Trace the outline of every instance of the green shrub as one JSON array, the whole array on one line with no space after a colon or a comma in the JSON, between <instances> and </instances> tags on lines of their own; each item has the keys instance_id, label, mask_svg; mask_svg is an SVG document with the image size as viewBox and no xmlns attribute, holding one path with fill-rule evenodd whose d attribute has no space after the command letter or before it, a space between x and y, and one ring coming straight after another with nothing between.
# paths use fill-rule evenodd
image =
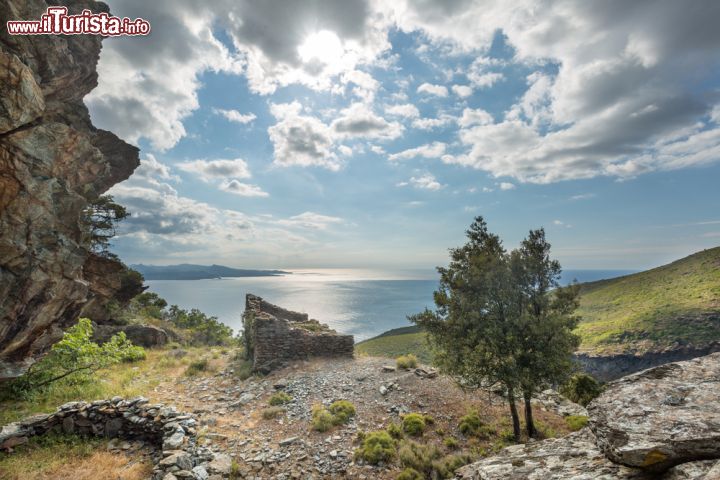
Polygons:
<instances>
[{"instance_id":1,"label":"green shrub","mask_svg":"<svg viewBox=\"0 0 720 480\"><path fill-rule=\"evenodd\" d=\"M457 439L453 437L448 437L443 440L444 445L445 445L448 449L453 450L457 449L459 447L459 443Z\"/></svg>"},{"instance_id":2,"label":"green shrub","mask_svg":"<svg viewBox=\"0 0 720 480\"><path fill-rule=\"evenodd\" d=\"M437 461L433 462L432 467L437 477L448 479L453 477L455 470L472 462L472 458L467 455L448 455Z\"/></svg>"},{"instance_id":3,"label":"green shrub","mask_svg":"<svg viewBox=\"0 0 720 480\"><path fill-rule=\"evenodd\" d=\"M317 431L322 432L326 432L335 425L335 419L333 415L325 408L320 405L315 405L312 410L312 428Z\"/></svg>"},{"instance_id":4,"label":"green shrub","mask_svg":"<svg viewBox=\"0 0 720 480\"><path fill-rule=\"evenodd\" d=\"M281 415L285 413L285 409L277 406L270 407L264 408L261 412L262 417L267 420L276 418Z\"/></svg>"},{"instance_id":5,"label":"green shrub","mask_svg":"<svg viewBox=\"0 0 720 480\"><path fill-rule=\"evenodd\" d=\"M406 468L398 475L397 480L425 480L425 476L416 470L411 468Z\"/></svg>"},{"instance_id":6,"label":"green shrub","mask_svg":"<svg viewBox=\"0 0 720 480\"><path fill-rule=\"evenodd\" d=\"M377 464L382 461L390 461L396 454L396 449L395 440L385 431L376 431L366 434L361 445L355 452L355 459L362 459L371 464Z\"/></svg>"},{"instance_id":7,"label":"green shrub","mask_svg":"<svg viewBox=\"0 0 720 480\"><path fill-rule=\"evenodd\" d=\"M391 422L386 429L390 436L398 440L403 438L404 434L401 426L395 422Z\"/></svg>"},{"instance_id":8,"label":"green shrub","mask_svg":"<svg viewBox=\"0 0 720 480\"><path fill-rule=\"evenodd\" d=\"M411 468L429 477L433 474L433 462L441 457L442 455L438 448L432 444L422 444L412 441L403 441L398 451L398 457L403 467Z\"/></svg>"},{"instance_id":9,"label":"green shrub","mask_svg":"<svg viewBox=\"0 0 720 480\"><path fill-rule=\"evenodd\" d=\"M585 427L588 423L588 417L581 415L570 415L564 418L568 426L572 431L576 431L580 430Z\"/></svg>"},{"instance_id":10,"label":"green shrub","mask_svg":"<svg viewBox=\"0 0 720 480\"><path fill-rule=\"evenodd\" d=\"M351 417L355 416L356 412L354 405L350 402L346 400L339 400L332 403L328 408L329 412L333 415L334 419L334 424L337 425L345 423L349 421Z\"/></svg>"},{"instance_id":11,"label":"green shrub","mask_svg":"<svg viewBox=\"0 0 720 480\"><path fill-rule=\"evenodd\" d=\"M207 371L209 366L208 358L201 358L203 359L196 360L190 363L186 370L185 374L188 376L193 376L198 374L201 372Z\"/></svg>"},{"instance_id":12,"label":"green shrub","mask_svg":"<svg viewBox=\"0 0 720 480\"><path fill-rule=\"evenodd\" d=\"M285 392L280 392L273 394L269 399L268 404L272 406L284 405L292 401L292 397Z\"/></svg>"},{"instance_id":13,"label":"green shrub","mask_svg":"<svg viewBox=\"0 0 720 480\"><path fill-rule=\"evenodd\" d=\"M435 423L435 418L429 415L424 415L424 420L427 425L434 425Z\"/></svg>"},{"instance_id":14,"label":"green shrub","mask_svg":"<svg viewBox=\"0 0 720 480\"><path fill-rule=\"evenodd\" d=\"M539 420L535 420L535 425L539 439L554 438L559 436L559 433L552 427Z\"/></svg>"},{"instance_id":15,"label":"green shrub","mask_svg":"<svg viewBox=\"0 0 720 480\"><path fill-rule=\"evenodd\" d=\"M249 378L253 375L253 363L248 360L240 360L234 363L233 372L235 376L239 379L243 381Z\"/></svg>"},{"instance_id":16,"label":"green shrub","mask_svg":"<svg viewBox=\"0 0 720 480\"><path fill-rule=\"evenodd\" d=\"M405 433L412 436L421 436L423 433L426 427L425 417L423 415L416 413L411 413L404 416L402 420L402 428Z\"/></svg>"},{"instance_id":17,"label":"green shrub","mask_svg":"<svg viewBox=\"0 0 720 480\"><path fill-rule=\"evenodd\" d=\"M581 405L586 406L595 398L602 393L602 386L595 378L588 374L584 373L579 373L572 376L568 382L559 389L560 393L572 401Z\"/></svg>"},{"instance_id":18,"label":"green shrub","mask_svg":"<svg viewBox=\"0 0 720 480\"><path fill-rule=\"evenodd\" d=\"M408 355L403 355L397 358L396 361L397 368L402 369L408 369L415 368L418 362L417 357L413 354L406 354Z\"/></svg>"},{"instance_id":19,"label":"green shrub","mask_svg":"<svg viewBox=\"0 0 720 480\"><path fill-rule=\"evenodd\" d=\"M461 417L458 427L461 433L466 436L476 436L482 438L486 438L495 431L492 428L485 425L485 424L481 419L478 413L474 411L470 411L465 416Z\"/></svg>"}]
</instances>

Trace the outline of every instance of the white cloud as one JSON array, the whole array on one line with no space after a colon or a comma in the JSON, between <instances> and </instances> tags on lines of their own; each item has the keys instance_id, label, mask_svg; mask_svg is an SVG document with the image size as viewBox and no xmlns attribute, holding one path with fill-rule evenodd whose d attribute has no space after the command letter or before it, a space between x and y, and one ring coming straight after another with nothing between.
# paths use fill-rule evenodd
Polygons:
<instances>
[{"instance_id":1,"label":"white cloud","mask_svg":"<svg viewBox=\"0 0 720 480\"><path fill-rule=\"evenodd\" d=\"M282 225L317 230L327 230L331 225L344 223L342 218L315 213L308 211L300 214L277 222Z\"/></svg>"},{"instance_id":2,"label":"white cloud","mask_svg":"<svg viewBox=\"0 0 720 480\"><path fill-rule=\"evenodd\" d=\"M511 190L515 189L517 187L512 183L506 182L502 182L499 184L499 188L504 191Z\"/></svg>"},{"instance_id":3,"label":"white cloud","mask_svg":"<svg viewBox=\"0 0 720 480\"><path fill-rule=\"evenodd\" d=\"M458 124L462 127L469 127L475 125L486 125L494 123L493 116L486 111L480 108L476 109L466 108L463 111L462 117L458 119Z\"/></svg>"},{"instance_id":4,"label":"white cloud","mask_svg":"<svg viewBox=\"0 0 720 480\"><path fill-rule=\"evenodd\" d=\"M235 123L246 124L250 123L256 119L256 115L252 113L247 114L243 114L237 110L232 109L228 110L222 109L213 109L213 112L224 117L228 120Z\"/></svg>"},{"instance_id":5,"label":"white cloud","mask_svg":"<svg viewBox=\"0 0 720 480\"><path fill-rule=\"evenodd\" d=\"M587 193L585 194L579 194L571 196L570 198L575 201L588 199L593 198L597 195L593 193Z\"/></svg>"},{"instance_id":6,"label":"white cloud","mask_svg":"<svg viewBox=\"0 0 720 480\"><path fill-rule=\"evenodd\" d=\"M403 126L397 122L389 122L383 118L374 113L367 105L359 103L354 103L347 108L340 111L339 117L334 120L331 125L334 131L339 137L346 138L361 138L387 140L395 139L401 136L404 130Z\"/></svg>"},{"instance_id":7,"label":"white cloud","mask_svg":"<svg viewBox=\"0 0 720 480\"><path fill-rule=\"evenodd\" d=\"M553 223L553 225L566 228L572 228L572 225L566 223L560 220L554 220Z\"/></svg>"},{"instance_id":8,"label":"white cloud","mask_svg":"<svg viewBox=\"0 0 720 480\"><path fill-rule=\"evenodd\" d=\"M432 84L428 83L422 83L417 89L417 93L424 93L430 95L438 96L443 98L448 96L448 90L445 86Z\"/></svg>"},{"instance_id":9,"label":"white cloud","mask_svg":"<svg viewBox=\"0 0 720 480\"><path fill-rule=\"evenodd\" d=\"M400 182L395 185L401 187L409 186L410 185L418 189L423 189L427 190L436 191L441 189L446 186L442 184L437 181L437 180L433 175L429 173L424 174L416 177L416 176L411 177L409 181L405 182Z\"/></svg>"},{"instance_id":10,"label":"white cloud","mask_svg":"<svg viewBox=\"0 0 720 480\"><path fill-rule=\"evenodd\" d=\"M505 79L504 74L496 72L491 72L479 74L474 74L472 72L468 74L468 78L474 87L480 89L492 87L496 83Z\"/></svg>"},{"instance_id":11,"label":"white cloud","mask_svg":"<svg viewBox=\"0 0 720 480\"><path fill-rule=\"evenodd\" d=\"M384 110L386 114L396 116L413 119L419 117L420 113L418 109L415 105L411 104L399 104L395 105L386 105Z\"/></svg>"},{"instance_id":12,"label":"white cloud","mask_svg":"<svg viewBox=\"0 0 720 480\"><path fill-rule=\"evenodd\" d=\"M458 96L462 98L466 98L472 95L473 91L472 87L467 85L453 85L451 88L453 92L454 93Z\"/></svg>"},{"instance_id":13,"label":"white cloud","mask_svg":"<svg viewBox=\"0 0 720 480\"><path fill-rule=\"evenodd\" d=\"M239 158L235 159L201 160L188 161L180 163L176 166L182 170L187 172L196 174L202 180L206 182L216 179L225 179L229 177L242 178L250 178L251 174L247 163L242 159Z\"/></svg>"},{"instance_id":14,"label":"white cloud","mask_svg":"<svg viewBox=\"0 0 720 480\"><path fill-rule=\"evenodd\" d=\"M418 157L431 158L439 158L445 153L446 145L445 143L436 141L430 144L421 145L421 146L409 149L393 154L389 155L388 159L391 161L406 160Z\"/></svg>"},{"instance_id":15,"label":"white cloud","mask_svg":"<svg viewBox=\"0 0 720 480\"><path fill-rule=\"evenodd\" d=\"M269 194L256 185L249 184L240 182L236 179L232 179L221 184L220 190L237 195L247 197L268 197Z\"/></svg>"},{"instance_id":16,"label":"white cloud","mask_svg":"<svg viewBox=\"0 0 720 480\"><path fill-rule=\"evenodd\" d=\"M437 118L421 118L415 119L412 123L412 127L422 130L431 130L437 128L446 126L452 123L457 119L451 116L446 114L442 114Z\"/></svg>"}]
</instances>

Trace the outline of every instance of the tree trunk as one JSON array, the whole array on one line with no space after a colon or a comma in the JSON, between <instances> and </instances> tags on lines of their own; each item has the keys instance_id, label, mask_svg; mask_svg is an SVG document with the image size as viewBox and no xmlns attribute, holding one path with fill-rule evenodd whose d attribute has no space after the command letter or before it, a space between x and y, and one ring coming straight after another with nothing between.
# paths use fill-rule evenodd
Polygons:
<instances>
[{"instance_id":1,"label":"tree trunk","mask_svg":"<svg viewBox=\"0 0 720 480\"><path fill-rule=\"evenodd\" d=\"M526 429L528 437L532 438L536 437L537 433L534 423L531 402L532 392L528 391L523 392L525 407L525 411Z\"/></svg>"},{"instance_id":2,"label":"tree trunk","mask_svg":"<svg viewBox=\"0 0 720 480\"><path fill-rule=\"evenodd\" d=\"M516 442L520 442L521 438L521 431L519 417L518 412L516 407L514 393L512 388L508 388L508 400L510 408L512 418L513 428L514 437Z\"/></svg>"}]
</instances>

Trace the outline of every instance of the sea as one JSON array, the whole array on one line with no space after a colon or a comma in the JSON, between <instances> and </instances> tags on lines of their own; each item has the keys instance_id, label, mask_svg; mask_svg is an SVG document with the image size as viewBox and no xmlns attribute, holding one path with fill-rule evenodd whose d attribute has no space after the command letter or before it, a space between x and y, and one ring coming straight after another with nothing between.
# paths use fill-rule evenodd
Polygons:
<instances>
[{"instance_id":1,"label":"sea","mask_svg":"<svg viewBox=\"0 0 720 480\"><path fill-rule=\"evenodd\" d=\"M433 293L438 287L437 274L431 271L386 271L351 269L315 269L311 270L293 270L290 274L278 276L206 279L198 280L152 280L146 281L150 291L155 292L170 303L185 309L196 308L205 313L214 316L237 332L242 328L242 315L244 311L246 294L251 293L262 297L270 302L291 310L308 313L310 317L327 324L340 333L354 335L357 342L378 335L388 330L411 325L406 316L421 312L426 308L433 309ZM575 280L583 282L612 278L633 273L629 270L568 270L563 273L561 283L566 284Z\"/></svg>"}]
</instances>

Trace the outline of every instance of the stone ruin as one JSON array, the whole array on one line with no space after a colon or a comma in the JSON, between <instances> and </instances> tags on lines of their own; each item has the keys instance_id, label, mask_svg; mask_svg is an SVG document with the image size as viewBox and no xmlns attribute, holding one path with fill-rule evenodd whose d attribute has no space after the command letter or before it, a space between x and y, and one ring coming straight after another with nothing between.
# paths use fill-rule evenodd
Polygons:
<instances>
[{"instance_id":1,"label":"stone ruin","mask_svg":"<svg viewBox=\"0 0 720 480\"><path fill-rule=\"evenodd\" d=\"M215 453L197 443L196 419L191 415L177 412L174 407L168 407L161 404L151 404L142 397L126 400L120 397L90 402L70 402L61 406L54 413L36 415L0 428L0 450L9 451L15 447L28 442L29 438L53 432L145 441L155 449L152 480L176 480L182 478L207 479L227 478L230 473L231 459L228 455Z\"/></svg>"},{"instance_id":2,"label":"stone ruin","mask_svg":"<svg viewBox=\"0 0 720 480\"><path fill-rule=\"evenodd\" d=\"M253 369L262 373L267 373L289 361L318 357L352 357L354 352L354 339L352 335L342 335L316 320L309 318L308 314L291 311L272 304L253 294L247 294L244 318L244 335L247 359L253 361Z\"/></svg>"}]
</instances>

